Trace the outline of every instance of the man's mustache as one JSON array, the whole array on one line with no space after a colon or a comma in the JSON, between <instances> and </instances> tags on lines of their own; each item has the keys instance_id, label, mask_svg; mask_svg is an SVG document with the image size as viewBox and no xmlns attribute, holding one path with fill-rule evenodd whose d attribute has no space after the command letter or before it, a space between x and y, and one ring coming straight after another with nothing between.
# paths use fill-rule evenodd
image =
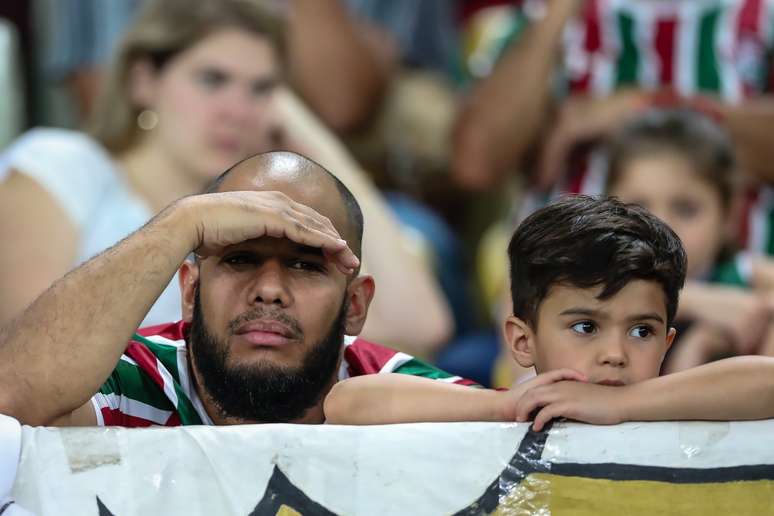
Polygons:
<instances>
[{"instance_id":1,"label":"man's mustache","mask_svg":"<svg viewBox=\"0 0 774 516\"><path fill-rule=\"evenodd\" d=\"M241 314L229 322L228 326L229 334L233 335L241 326L249 322L258 320L265 321L276 321L288 327L293 333L293 338L299 338L303 336L303 331L298 321L294 318L290 316L280 309L272 309L260 306Z\"/></svg>"}]
</instances>

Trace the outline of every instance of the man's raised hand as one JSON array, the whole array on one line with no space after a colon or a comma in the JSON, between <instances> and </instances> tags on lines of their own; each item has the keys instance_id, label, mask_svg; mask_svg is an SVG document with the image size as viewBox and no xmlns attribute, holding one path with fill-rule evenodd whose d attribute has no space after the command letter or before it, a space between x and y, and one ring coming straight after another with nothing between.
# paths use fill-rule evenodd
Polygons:
<instances>
[{"instance_id":1,"label":"man's raised hand","mask_svg":"<svg viewBox=\"0 0 774 516\"><path fill-rule=\"evenodd\" d=\"M170 208L182 212L190 241L190 250L203 257L217 254L225 247L248 240L263 237L286 238L300 244L321 249L327 258L334 262L343 273L350 274L359 266L359 261L346 242L337 231L329 219L308 206L294 201L284 193L273 191L233 191L192 196L181 199Z\"/></svg>"}]
</instances>

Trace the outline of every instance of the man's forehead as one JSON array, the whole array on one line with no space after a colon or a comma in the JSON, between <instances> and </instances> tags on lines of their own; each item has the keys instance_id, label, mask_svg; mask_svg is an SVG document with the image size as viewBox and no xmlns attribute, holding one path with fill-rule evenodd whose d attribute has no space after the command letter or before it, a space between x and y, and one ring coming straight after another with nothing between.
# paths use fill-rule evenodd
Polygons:
<instances>
[{"instance_id":1,"label":"man's forehead","mask_svg":"<svg viewBox=\"0 0 774 516\"><path fill-rule=\"evenodd\" d=\"M348 228L348 220L345 207L340 193L328 173L318 165L299 156L288 153L281 153L270 158L259 156L241 162L227 175L219 186L218 191L277 191L283 193L295 201L310 207L330 219L336 229L343 234Z\"/></svg>"}]
</instances>

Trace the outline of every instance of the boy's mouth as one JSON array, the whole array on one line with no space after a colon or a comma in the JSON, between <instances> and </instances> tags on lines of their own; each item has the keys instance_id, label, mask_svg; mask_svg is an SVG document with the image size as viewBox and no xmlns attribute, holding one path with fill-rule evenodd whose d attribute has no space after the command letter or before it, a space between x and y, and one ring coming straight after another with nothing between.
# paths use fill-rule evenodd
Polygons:
<instances>
[{"instance_id":1,"label":"boy's mouth","mask_svg":"<svg viewBox=\"0 0 774 516\"><path fill-rule=\"evenodd\" d=\"M596 383L600 385L613 386L622 386L626 385L624 381L618 380L606 380L608 379L600 381L596 382Z\"/></svg>"}]
</instances>

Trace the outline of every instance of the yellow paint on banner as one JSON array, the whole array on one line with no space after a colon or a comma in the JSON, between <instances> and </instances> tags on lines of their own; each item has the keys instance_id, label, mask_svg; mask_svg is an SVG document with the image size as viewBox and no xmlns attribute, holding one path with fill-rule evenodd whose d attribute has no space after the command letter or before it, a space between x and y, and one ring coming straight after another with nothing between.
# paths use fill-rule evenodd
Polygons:
<instances>
[{"instance_id":1,"label":"yellow paint on banner","mask_svg":"<svg viewBox=\"0 0 774 516\"><path fill-rule=\"evenodd\" d=\"M768 480L682 484L653 481L621 481L541 474L530 474L507 496L493 514L500 516L515 516L539 514L585 516L610 515L644 516L678 514L718 514L753 515L770 514L773 509L774 497L774 481Z\"/></svg>"},{"instance_id":2,"label":"yellow paint on banner","mask_svg":"<svg viewBox=\"0 0 774 516\"><path fill-rule=\"evenodd\" d=\"M279 509L276 514L275 516L303 516L301 513L288 506L283 504Z\"/></svg>"}]
</instances>

